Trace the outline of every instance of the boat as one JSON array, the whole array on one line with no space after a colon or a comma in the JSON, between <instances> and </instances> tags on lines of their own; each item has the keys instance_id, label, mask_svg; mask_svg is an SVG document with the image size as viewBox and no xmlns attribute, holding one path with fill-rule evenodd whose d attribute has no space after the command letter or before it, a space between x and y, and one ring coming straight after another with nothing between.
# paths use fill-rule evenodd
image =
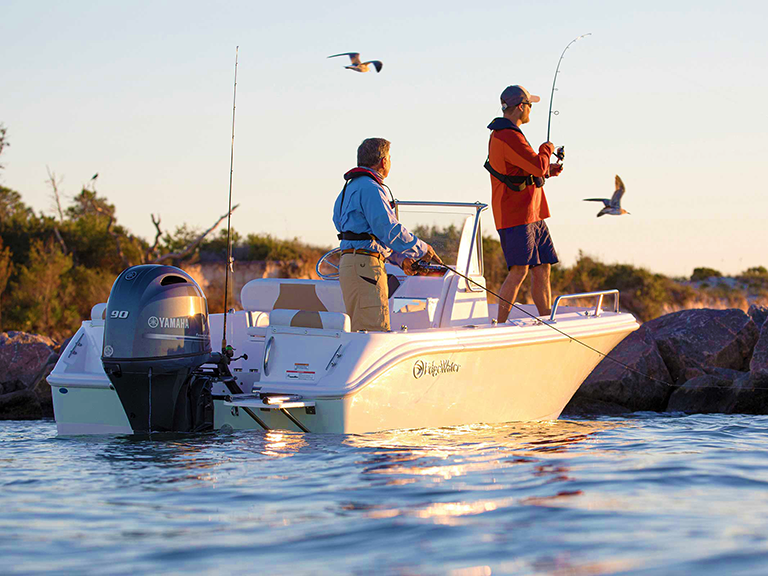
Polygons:
<instances>
[{"instance_id":1,"label":"boat","mask_svg":"<svg viewBox=\"0 0 768 576\"><path fill-rule=\"evenodd\" d=\"M632 314L621 311L617 289L556 297L549 315L541 318L533 305L515 305L506 324L496 323L496 304L489 304L485 288L481 219L486 203L396 201L399 220L418 233L444 231L442 244L433 236L430 241L449 267L426 275L406 276L400 268L387 263L391 332L351 331L338 280L339 249L326 253L316 264L318 279L259 278L245 284L240 293L241 310L209 315L206 298L196 281L178 267L144 264L126 269L116 280L107 303L98 303L66 347L49 378L59 435L104 434L139 434L168 431L279 429L316 433L352 434L395 429L412 429L516 421L555 420L596 364L639 325Z\"/></svg>"}]
</instances>

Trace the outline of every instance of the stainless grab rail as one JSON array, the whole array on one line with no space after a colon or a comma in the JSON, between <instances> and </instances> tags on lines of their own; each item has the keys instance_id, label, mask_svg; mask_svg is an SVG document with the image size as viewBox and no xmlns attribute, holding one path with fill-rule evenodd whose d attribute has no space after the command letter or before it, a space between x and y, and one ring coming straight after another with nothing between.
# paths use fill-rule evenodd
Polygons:
<instances>
[{"instance_id":1,"label":"stainless grab rail","mask_svg":"<svg viewBox=\"0 0 768 576\"><path fill-rule=\"evenodd\" d=\"M272 346L274 341L274 337L270 337L266 344L265 349L263 364L263 372L265 376L269 376L269 368L268 366L270 358L270 354Z\"/></svg>"},{"instance_id":2,"label":"stainless grab rail","mask_svg":"<svg viewBox=\"0 0 768 576\"><path fill-rule=\"evenodd\" d=\"M558 296L555 300L553 304L549 321L553 323L556 322L556 315L559 304L563 300L581 298L596 297L596 303L593 316L600 316L602 309L603 297L607 295L614 295L614 301L613 310L616 314L620 311L619 306L619 289L612 289L610 290L605 290L592 292L572 294Z\"/></svg>"},{"instance_id":3,"label":"stainless grab rail","mask_svg":"<svg viewBox=\"0 0 768 576\"><path fill-rule=\"evenodd\" d=\"M480 202L453 202L447 201L443 202L439 201L404 201L395 199L395 205L412 206L439 207L462 207L478 209L482 211L488 207L488 205Z\"/></svg>"}]
</instances>

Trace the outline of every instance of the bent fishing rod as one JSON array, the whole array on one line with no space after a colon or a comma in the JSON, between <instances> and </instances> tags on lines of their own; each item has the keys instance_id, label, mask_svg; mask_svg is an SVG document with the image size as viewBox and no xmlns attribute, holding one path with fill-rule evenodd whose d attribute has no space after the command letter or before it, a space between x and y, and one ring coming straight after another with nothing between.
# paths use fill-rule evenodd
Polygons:
<instances>
[{"instance_id":1,"label":"bent fishing rod","mask_svg":"<svg viewBox=\"0 0 768 576\"><path fill-rule=\"evenodd\" d=\"M550 142L551 122L553 114L558 115L559 111L555 110L554 113L552 109L553 103L554 93L556 90L556 84L559 73L561 63L567 50L568 50L570 46L580 39L591 35L591 32L580 36L572 40L564 49L558 61L553 81L550 99L547 134L546 142ZM565 146L559 146L555 154L558 159L558 163L562 164L565 157Z\"/></svg>"},{"instance_id":2,"label":"bent fishing rod","mask_svg":"<svg viewBox=\"0 0 768 576\"><path fill-rule=\"evenodd\" d=\"M235 128L236 94L238 57L239 49L237 45L236 52L234 75L233 100L232 115L231 146L229 184L229 198L227 220L227 257L225 270L224 311L223 323L222 344L222 355L227 358L233 357L233 349L227 347L227 341L226 337L227 331L228 299L228 285L229 273L233 271L231 231L232 195L233 167Z\"/></svg>"}]
</instances>

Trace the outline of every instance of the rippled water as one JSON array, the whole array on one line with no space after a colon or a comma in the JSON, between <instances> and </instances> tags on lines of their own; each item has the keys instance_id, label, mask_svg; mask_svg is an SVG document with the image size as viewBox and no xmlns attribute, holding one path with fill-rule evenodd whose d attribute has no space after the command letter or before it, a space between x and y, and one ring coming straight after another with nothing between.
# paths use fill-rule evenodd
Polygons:
<instances>
[{"instance_id":1,"label":"rippled water","mask_svg":"<svg viewBox=\"0 0 768 576\"><path fill-rule=\"evenodd\" d=\"M57 438L54 422L0 422L0 573L169 574L193 573L334 574L551 574L555 575L636 574L768 574L768 418L751 416L676 416L638 415L631 418L465 427L346 436L255 432L179 437L72 439Z\"/></svg>"}]
</instances>

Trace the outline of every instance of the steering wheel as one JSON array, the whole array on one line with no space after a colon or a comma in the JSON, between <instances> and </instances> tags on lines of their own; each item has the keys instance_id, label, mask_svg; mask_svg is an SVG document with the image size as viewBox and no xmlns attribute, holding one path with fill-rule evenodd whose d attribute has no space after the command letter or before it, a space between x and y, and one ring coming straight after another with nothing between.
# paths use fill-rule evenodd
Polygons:
<instances>
[{"instance_id":1,"label":"steering wheel","mask_svg":"<svg viewBox=\"0 0 768 576\"><path fill-rule=\"evenodd\" d=\"M324 254L318 261L316 265L316 272L319 277L324 280L337 280L339 277L339 268L338 264L334 264L330 259L333 255L341 253L341 248L336 248ZM336 271L329 274L325 274L320 271L322 265L326 265Z\"/></svg>"}]
</instances>

